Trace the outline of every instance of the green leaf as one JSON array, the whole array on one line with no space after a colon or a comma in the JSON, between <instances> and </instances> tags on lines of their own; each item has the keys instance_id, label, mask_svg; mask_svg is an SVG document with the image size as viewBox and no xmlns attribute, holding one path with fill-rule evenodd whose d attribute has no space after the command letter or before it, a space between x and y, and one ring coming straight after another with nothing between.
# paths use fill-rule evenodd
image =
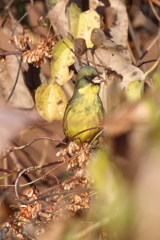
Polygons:
<instances>
[{"instance_id":1,"label":"green leaf","mask_svg":"<svg viewBox=\"0 0 160 240\"><path fill-rule=\"evenodd\" d=\"M63 118L63 117L67 102L66 97L64 93L59 84L55 82L56 83L50 84L44 84L37 88L35 96L36 106L36 107L39 113L43 118L49 122L51 122L55 120L61 121Z\"/></svg>"},{"instance_id":2,"label":"green leaf","mask_svg":"<svg viewBox=\"0 0 160 240\"><path fill-rule=\"evenodd\" d=\"M140 99L141 99L142 95L144 91L144 81L138 80L134 81L132 81L128 83L128 85L125 90L126 96L128 100L134 102L132 101L136 101Z\"/></svg>"},{"instance_id":3,"label":"green leaf","mask_svg":"<svg viewBox=\"0 0 160 240\"><path fill-rule=\"evenodd\" d=\"M94 28L100 28L100 18L98 14L94 11L93 10L89 10L85 12L82 13L76 4L72 3L68 9L67 10L68 21L70 33L72 34L75 39L78 38L83 38L86 40L86 44L88 48L90 48L94 45L93 44L90 39L91 37L91 33Z\"/></svg>"},{"instance_id":4,"label":"green leaf","mask_svg":"<svg viewBox=\"0 0 160 240\"><path fill-rule=\"evenodd\" d=\"M73 75L73 71L69 72L69 71L68 67L72 65L74 62L74 55L70 49L69 48L73 49L73 43L71 42L67 39L61 39L56 45L54 49L53 48L52 56L53 58L51 64L51 72L52 80L49 82L52 83L55 81L59 83L61 85L69 80Z\"/></svg>"}]
</instances>

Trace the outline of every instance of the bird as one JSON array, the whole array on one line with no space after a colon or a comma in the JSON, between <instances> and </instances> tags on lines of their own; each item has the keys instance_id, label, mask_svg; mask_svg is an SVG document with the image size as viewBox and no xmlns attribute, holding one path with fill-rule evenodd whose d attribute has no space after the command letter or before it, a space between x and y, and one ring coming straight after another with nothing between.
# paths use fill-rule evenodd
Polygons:
<instances>
[{"instance_id":1,"label":"bird","mask_svg":"<svg viewBox=\"0 0 160 240\"><path fill-rule=\"evenodd\" d=\"M72 97L68 103L65 110L64 114L63 123L63 128L66 139L72 140L78 144L86 142L91 142L100 131L100 128L96 128L91 130L86 130L89 128L93 128L98 126L102 124L103 120L104 113L103 106L102 102L99 96L100 86L100 82L104 81L99 75L98 71L94 68L90 66L84 66L78 72L75 84L74 92ZM83 132L79 134L82 130Z\"/></svg>"}]
</instances>

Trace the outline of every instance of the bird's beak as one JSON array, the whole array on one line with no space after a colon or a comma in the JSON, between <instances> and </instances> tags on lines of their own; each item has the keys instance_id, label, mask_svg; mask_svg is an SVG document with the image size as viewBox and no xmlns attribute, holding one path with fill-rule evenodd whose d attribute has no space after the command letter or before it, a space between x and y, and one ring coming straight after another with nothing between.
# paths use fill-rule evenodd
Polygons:
<instances>
[{"instance_id":1,"label":"bird's beak","mask_svg":"<svg viewBox=\"0 0 160 240\"><path fill-rule=\"evenodd\" d=\"M96 77L91 81L96 84L101 84L99 83L104 82L104 79L102 77L98 76L99 77Z\"/></svg>"}]
</instances>

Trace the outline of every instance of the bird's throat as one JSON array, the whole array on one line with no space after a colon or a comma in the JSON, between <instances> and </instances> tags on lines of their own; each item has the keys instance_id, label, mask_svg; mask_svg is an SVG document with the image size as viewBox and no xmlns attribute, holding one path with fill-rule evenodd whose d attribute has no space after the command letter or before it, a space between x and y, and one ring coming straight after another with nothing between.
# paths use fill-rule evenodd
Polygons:
<instances>
[{"instance_id":1,"label":"bird's throat","mask_svg":"<svg viewBox=\"0 0 160 240\"><path fill-rule=\"evenodd\" d=\"M89 84L85 86L86 87L80 88L78 89L78 93L83 95L87 94L87 96L92 95L98 94L100 89L100 86L98 85Z\"/></svg>"}]
</instances>

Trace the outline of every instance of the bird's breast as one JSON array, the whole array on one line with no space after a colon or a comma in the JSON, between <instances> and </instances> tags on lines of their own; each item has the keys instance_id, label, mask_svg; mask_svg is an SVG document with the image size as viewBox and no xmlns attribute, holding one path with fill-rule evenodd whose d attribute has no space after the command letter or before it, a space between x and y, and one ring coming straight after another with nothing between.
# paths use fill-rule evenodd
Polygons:
<instances>
[{"instance_id":1,"label":"bird's breast","mask_svg":"<svg viewBox=\"0 0 160 240\"><path fill-rule=\"evenodd\" d=\"M96 94L89 94L85 95L85 97L82 93L78 98L72 99L68 105L65 113L64 122L64 131L67 138L71 138L78 133L82 131L85 131L77 136L82 142L92 140L97 133L99 132L99 128L95 129L86 131L83 130L88 130L86 129L95 127L99 126L102 122L103 118L103 107L100 99L98 95Z\"/></svg>"}]
</instances>

